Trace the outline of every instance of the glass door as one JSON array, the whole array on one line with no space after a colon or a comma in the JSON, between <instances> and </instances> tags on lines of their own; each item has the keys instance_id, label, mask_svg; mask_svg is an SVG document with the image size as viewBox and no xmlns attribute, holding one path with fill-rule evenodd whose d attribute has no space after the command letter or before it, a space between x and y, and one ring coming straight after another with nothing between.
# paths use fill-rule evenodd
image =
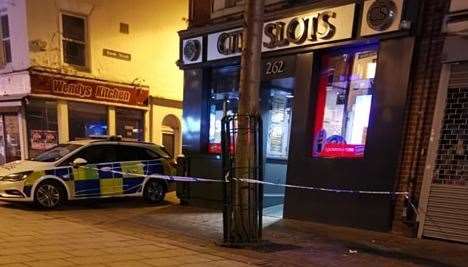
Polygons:
<instances>
[{"instance_id":1,"label":"glass door","mask_svg":"<svg viewBox=\"0 0 468 267\"><path fill-rule=\"evenodd\" d=\"M0 116L1 125L0 129L2 134L0 142L0 161L10 162L21 159L20 137L18 115L16 114L5 114Z\"/></svg>"},{"instance_id":2,"label":"glass door","mask_svg":"<svg viewBox=\"0 0 468 267\"><path fill-rule=\"evenodd\" d=\"M295 79L291 77L266 81L262 83L262 117L263 123L264 179L267 182L282 184L286 183L290 135ZM264 185L264 214L268 216L277 217L282 217L285 190L282 186Z\"/></svg>"},{"instance_id":3,"label":"glass door","mask_svg":"<svg viewBox=\"0 0 468 267\"><path fill-rule=\"evenodd\" d=\"M0 115L0 164L5 164L6 162L5 145L5 134L3 120L3 115Z\"/></svg>"}]
</instances>

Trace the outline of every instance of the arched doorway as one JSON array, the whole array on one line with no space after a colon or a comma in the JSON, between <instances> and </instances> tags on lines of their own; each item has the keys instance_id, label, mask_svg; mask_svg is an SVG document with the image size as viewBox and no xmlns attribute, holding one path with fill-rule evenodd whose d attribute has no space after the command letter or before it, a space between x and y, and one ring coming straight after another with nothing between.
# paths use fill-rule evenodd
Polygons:
<instances>
[{"instance_id":1,"label":"arched doorway","mask_svg":"<svg viewBox=\"0 0 468 267\"><path fill-rule=\"evenodd\" d=\"M180 120L174 115L171 114L164 117L162 124L162 145L175 157L181 153L180 148L180 131L181 133L180 126Z\"/></svg>"}]
</instances>

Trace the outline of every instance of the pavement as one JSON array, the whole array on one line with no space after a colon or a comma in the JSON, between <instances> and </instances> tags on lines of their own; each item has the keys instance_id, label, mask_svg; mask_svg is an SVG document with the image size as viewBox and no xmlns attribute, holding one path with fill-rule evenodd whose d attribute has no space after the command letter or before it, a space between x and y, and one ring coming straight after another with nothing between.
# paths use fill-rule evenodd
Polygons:
<instances>
[{"instance_id":1,"label":"pavement","mask_svg":"<svg viewBox=\"0 0 468 267\"><path fill-rule=\"evenodd\" d=\"M188 206L181 206L172 193L163 204L150 205L139 199L120 199L71 202L56 211L38 211L27 205L22 204L0 203L0 266L207 266L401 266L468 266L468 245L432 240L422 240L402 237L386 233L382 233L289 220L280 220L275 217L265 217L264 242L258 245L245 248L227 248L219 245L222 235L222 215L218 211Z\"/></svg>"}]
</instances>

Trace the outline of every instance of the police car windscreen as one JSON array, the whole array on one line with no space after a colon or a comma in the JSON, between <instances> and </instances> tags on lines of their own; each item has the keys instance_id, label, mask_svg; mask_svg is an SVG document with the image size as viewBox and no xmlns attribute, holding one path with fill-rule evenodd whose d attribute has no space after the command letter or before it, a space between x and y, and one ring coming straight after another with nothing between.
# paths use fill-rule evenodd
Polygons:
<instances>
[{"instance_id":1,"label":"police car windscreen","mask_svg":"<svg viewBox=\"0 0 468 267\"><path fill-rule=\"evenodd\" d=\"M60 159L75 150L82 146L83 145L73 144L60 144L50 149L43 152L37 156L33 158L29 159L33 161L46 162L54 162Z\"/></svg>"}]
</instances>

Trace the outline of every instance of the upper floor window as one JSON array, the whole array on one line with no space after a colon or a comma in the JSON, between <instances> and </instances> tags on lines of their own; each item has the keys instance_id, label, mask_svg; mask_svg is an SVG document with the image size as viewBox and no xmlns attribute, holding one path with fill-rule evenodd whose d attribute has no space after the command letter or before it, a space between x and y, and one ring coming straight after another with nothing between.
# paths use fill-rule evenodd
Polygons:
<instances>
[{"instance_id":1,"label":"upper floor window","mask_svg":"<svg viewBox=\"0 0 468 267\"><path fill-rule=\"evenodd\" d=\"M242 6L244 1L242 0L213 0L212 5L212 11L214 12L223 10L228 8L232 8L238 6Z\"/></svg>"},{"instance_id":2,"label":"upper floor window","mask_svg":"<svg viewBox=\"0 0 468 267\"><path fill-rule=\"evenodd\" d=\"M71 65L82 67L86 67L87 65L86 55L87 47L87 27L86 18L79 16L64 14L62 14L62 35L63 57L64 62Z\"/></svg>"},{"instance_id":3,"label":"upper floor window","mask_svg":"<svg viewBox=\"0 0 468 267\"><path fill-rule=\"evenodd\" d=\"M216 18L230 15L242 12L244 8L245 1L243 0L212 0L211 17L212 18ZM265 5L268 5L275 4L286 0L265 0Z\"/></svg>"},{"instance_id":4,"label":"upper floor window","mask_svg":"<svg viewBox=\"0 0 468 267\"><path fill-rule=\"evenodd\" d=\"M3 53L4 59L3 63L9 63L12 61L11 48L10 36L8 15L2 15L0 16L1 24L1 35L2 39Z\"/></svg>"}]
</instances>

